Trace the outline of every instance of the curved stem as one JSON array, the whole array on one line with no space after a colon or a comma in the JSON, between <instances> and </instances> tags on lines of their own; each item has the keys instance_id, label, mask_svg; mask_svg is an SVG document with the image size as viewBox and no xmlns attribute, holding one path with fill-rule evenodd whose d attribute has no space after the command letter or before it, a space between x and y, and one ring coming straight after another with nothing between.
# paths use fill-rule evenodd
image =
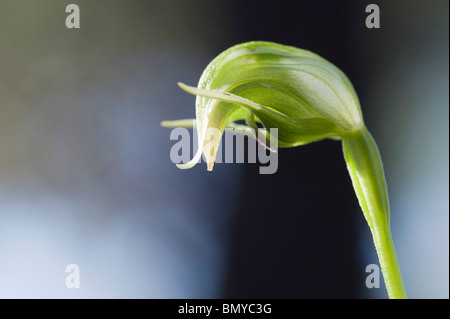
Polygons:
<instances>
[{"instance_id":1,"label":"curved stem","mask_svg":"<svg viewBox=\"0 0 450 319\"><path fill-rule=\"evenodd\" d=\"M389 215L389 202L387 190L381 158L375 142L373 138L367 129L364 126L361 130L349 133L343 139L343 151L348 170L350 174L356 195L372 234L389 297L392 298L406 298L406 294L404 288L396 254L391 235Z\"/></svg>"}]
</instances>

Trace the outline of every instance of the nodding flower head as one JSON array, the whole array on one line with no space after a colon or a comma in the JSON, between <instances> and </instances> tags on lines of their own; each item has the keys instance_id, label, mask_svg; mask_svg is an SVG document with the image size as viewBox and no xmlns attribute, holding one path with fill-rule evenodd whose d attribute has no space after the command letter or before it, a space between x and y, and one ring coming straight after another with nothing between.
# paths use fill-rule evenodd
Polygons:
<instances>
[{"instance_id":1,"label":"nodding flower head","mask_svg":"<svg viewBox=\"0 0 450 319\"><path fill-rule=\"evenodd\" d=\"M382 162L376 143L364 124L358 98L351 83L342 71L332 64L314 53L296 48L268 42L249 42L232 47L222 53L209 64L202 75L197 88L179 84L182 89L197 96L196 103L196 121L186 120L161 123L166 126L192 126L195 122L198 132L199 148L193 159L185 164L177 165L181 168L190 168L198 162L203 152L207 162L208 170L212 170L223 131L227 126L246 134L252 135L264 144L268 137L271 142L275 137L270 134L272 127L277 129L276 145L283 147L292 147L328 138L342 140L343 153L356 195L372 233L389 296L393 298L402 298L406 297L389 227L389 203ZM234 123L238 121L244 121L246 125Z\"/></svg>"},{"instance_id":2,"label":"nodding flower head","mask_svg":"<svg viewBox=\"0 0 450 319\"><path fill-rule=\"evenodd\" d=\"M267 42L248 42L231 47L215 58L204 71L196 88L179 83L182 89L196 96L196 125L198 132L199 148L193 159L187 163L178 165L179 168L190 168L198 162L203 152L207 162L208 170L212 170L223 131L228 126L239 127L256 133L256 137L263 134L270 140L269 128L278 128L277 145L284 147L292 147L327 138L341 138L347 133L358 130L364 126L358 98L350 81L338 68L318 55L311 52L293 47ZM182 121L166 122L161 123L166 126L179 126ZM245 126L233 122L245 120Z\"/></svg>"}]
</instances>

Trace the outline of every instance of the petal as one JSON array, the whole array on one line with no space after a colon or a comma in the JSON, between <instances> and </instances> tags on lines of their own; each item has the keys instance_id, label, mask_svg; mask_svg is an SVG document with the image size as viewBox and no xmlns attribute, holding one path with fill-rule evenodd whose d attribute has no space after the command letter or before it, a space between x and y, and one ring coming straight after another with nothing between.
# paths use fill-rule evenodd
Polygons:
<instances>
[{"instance_id":1,"label":"petal","mask_svg":"<svg viewBox=\"0 0 450 319\"><path fill-rule=\"evenodd\" d=\"M194 119L180 119L182 120L166 121L162 121L160 124L161 126L171 128L183 127L188 128L192 128L196 127L196 120Z\"/></svg>"},{"instance_id":2,"label":"petal","mask_svg":"<svg viewBox=\"0 0 450 319\"><path fill-rule=\"evenodd\" d=\"M182 83L178 83L180 87L189 93L196 95L234 104L244 108L248 110L258 117L266 129L271 128L278 128L278 133L279 145L288 147L301 145L325 138L339 136L344 132L337 126L326 119L322 118L315 118L301 119L290 117L282 113L260 104L254 102L242 97L226 92L220 92L216 90L208 90L192 87Z\"/></svg>"}]
</instances>

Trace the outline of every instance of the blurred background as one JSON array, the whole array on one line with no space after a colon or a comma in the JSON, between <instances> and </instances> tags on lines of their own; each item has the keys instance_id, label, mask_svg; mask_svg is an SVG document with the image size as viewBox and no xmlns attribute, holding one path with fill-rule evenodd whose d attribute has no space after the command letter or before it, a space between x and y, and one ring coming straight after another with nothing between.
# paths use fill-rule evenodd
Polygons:
<instances>
[{"instance_id":1,"label":"blurred background","mask_svg":"<svg viewBox=\"0 0 450 319\"><path fill-rule=\"evenodd\" d=\"M338 66L349 76L359 95L367 127L375 137L383 158L391 202L391 226L408 297L415 298L449 298L449 1L363 1L357 0L335 1L236 1L178 0L156 1L82 0L64 1L0 0L0 298L386 298L386 288L366 289L366 264L379 264L369 231L355 197L338 141L326 141L279 151L278 173L260 176L258 164L217 164L212 172L207 172L204 162L189 170L178 170L168 156L174 141L169 140L170 130L159 126L160 121L195 117L194 97L177 88L178 80L195 86L204 68L218 54L234 44L252 40L273 41L314 51ZM67 29L65 7L72 2L80 5L81 29ZM366 29L366 7L370 2L380 5L381 29ZM80 271L80 289L68 289L65 285L67 264L78 264Z\"/></svg>"}]
</instances>

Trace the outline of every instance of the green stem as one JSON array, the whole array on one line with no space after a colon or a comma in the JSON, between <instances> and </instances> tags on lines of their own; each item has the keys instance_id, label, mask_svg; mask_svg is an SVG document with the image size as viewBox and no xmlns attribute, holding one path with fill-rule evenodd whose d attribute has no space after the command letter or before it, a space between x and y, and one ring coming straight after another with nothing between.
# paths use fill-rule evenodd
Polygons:
<instances>
[{"instance_id":1,"label":"green stem","mask_svg":"<svg viewBox=\"0 0 450 319\"><path fill-rule=\"evenodd\" d=\"M397 299L407 297L404 288L390 229L389 210L389 202L387 190L381 158L376 144L373 138L367 129L364 126L361 130L350 133L343 138L343 152L352 181L354 189L363 212L371 231L378 256L389 297Z\"/></svg>"}]
</instances>

